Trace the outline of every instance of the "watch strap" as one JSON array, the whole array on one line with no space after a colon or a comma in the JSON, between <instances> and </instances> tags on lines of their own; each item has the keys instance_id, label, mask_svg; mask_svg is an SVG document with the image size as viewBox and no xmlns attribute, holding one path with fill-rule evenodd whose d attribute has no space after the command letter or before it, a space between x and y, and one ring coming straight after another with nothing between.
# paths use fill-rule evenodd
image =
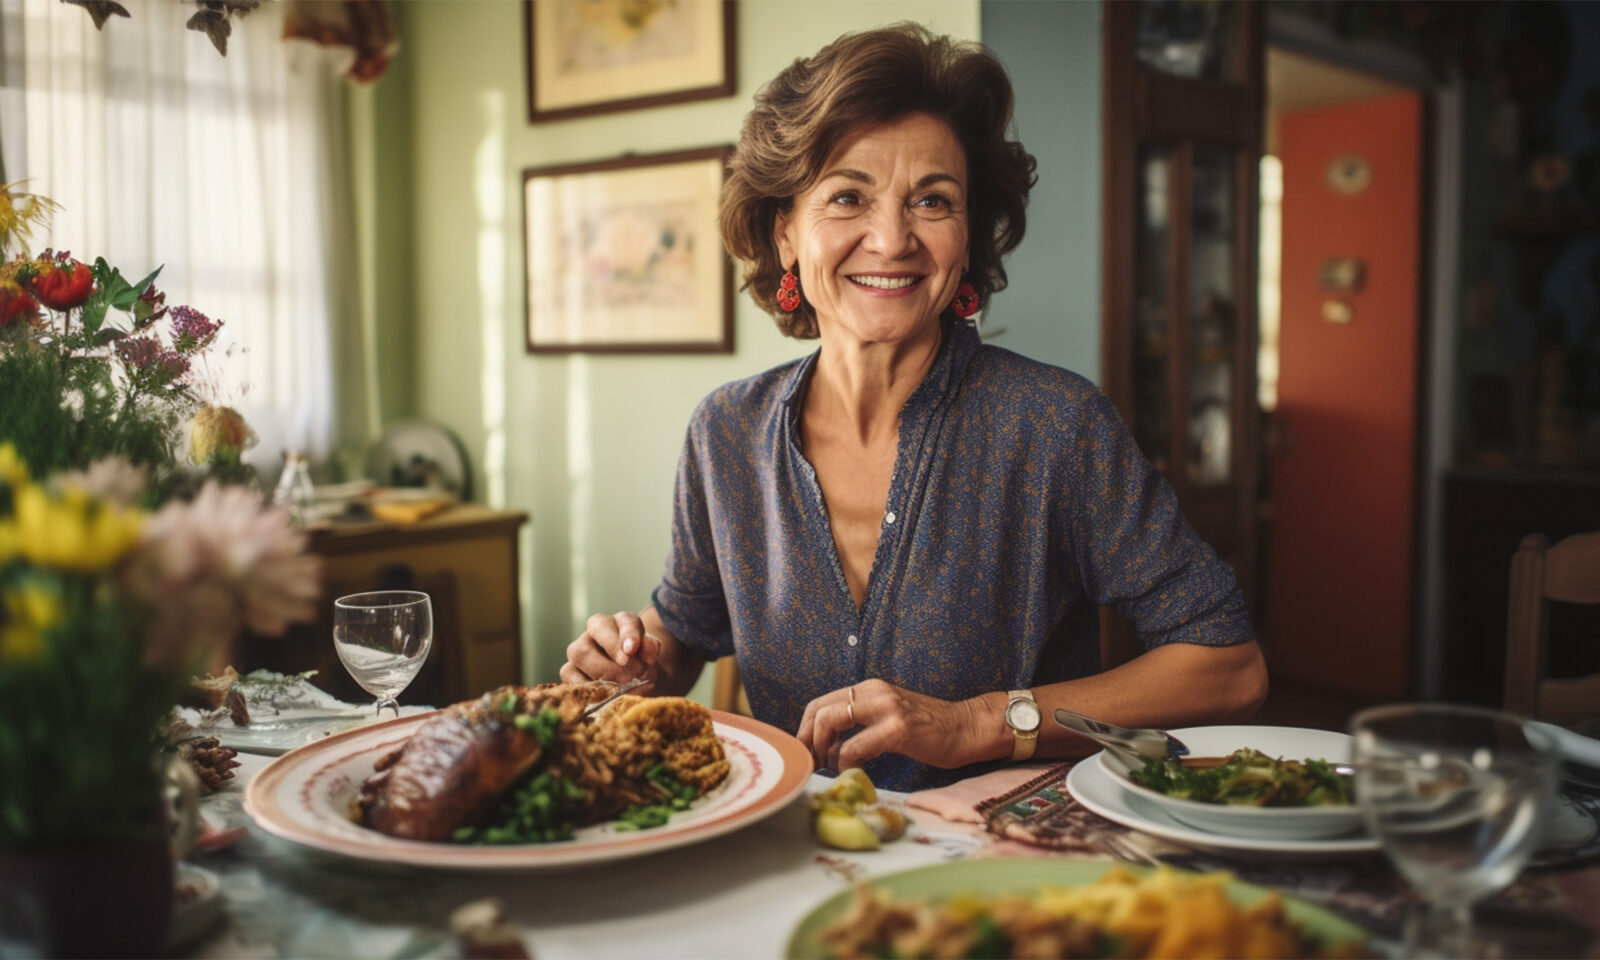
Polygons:
<instances>
[{"instance_id":1,"label":"watch strap","mask_svg":"<svg viewBox=\"0 0 1600 960\"><path fill-rule=\"evenodd\" d=\"M1014 739L1011 760L1017 762L1030 759L1035 752L1038 736L1038 722L1033 729L1023 730L1014 725L1011 720L1011 706L1015 701L1024 700L1034 703L1036 717L1042 717L1031 691L1026 689L1009 691L1007 697L1007 704L1005 716L1007 726L1011 729Z\"/></svg>"}]
</instances>

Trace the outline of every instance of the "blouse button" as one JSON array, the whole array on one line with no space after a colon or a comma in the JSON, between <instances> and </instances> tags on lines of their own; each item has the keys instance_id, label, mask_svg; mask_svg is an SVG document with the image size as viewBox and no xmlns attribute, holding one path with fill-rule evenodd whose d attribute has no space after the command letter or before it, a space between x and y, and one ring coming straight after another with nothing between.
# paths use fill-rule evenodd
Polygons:
<instances>
[{"instance_id":1,"label":"blouse button","mask_svg":"<svg viewBox=\"0 0 1600 960\"><path fill-rule=\"evenodd\" d=\"M858 637L854 634L847 636L846 641L851 647L856 646L859 642Z\"/></svg>"},{"instance_id":2,"label":"blouse button","mask_svg":"<svg viewBox=\"0 0 1600 960\"><path fill-rule=\"evenodd\" d=\"M892 524L896 521L896 515L893 511L889 511L886 515L885 520L887 524Z\"/></svg>"}]
</instances>

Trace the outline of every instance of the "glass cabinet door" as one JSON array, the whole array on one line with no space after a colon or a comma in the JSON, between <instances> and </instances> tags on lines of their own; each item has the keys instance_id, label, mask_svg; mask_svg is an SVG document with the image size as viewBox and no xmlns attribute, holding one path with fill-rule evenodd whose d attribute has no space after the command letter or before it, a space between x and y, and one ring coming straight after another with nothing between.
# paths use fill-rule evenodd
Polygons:
<instances>
[{"instance_id":1,"label":"glass cabinet door","mask_svg":"<svg viewBox=\"0 0 1600 960\"><path fill-rule=\"evenodd\" d=\"M1220 0L1143 0L1138 6L1137 56L1141 64L1150 69L1183 77L1235 81L1240 79L1241 59L1238 55L1238 37L1233 24L1235 7Z\"/></svg>"},{"instance_id":2,"label":"glass cabinet door","mask_svg":"<svg viewBox=\"0 0 1600 960\"><path fill-rule=\"evenodd\" d=\"M1138 300L1134 331L1133 384L1134 414L1131 423L1137 442L1158 470L1167 471L1173 440L1170 383L1170 336L1169 251L1172 241L1169 219L1170 150L1160 146L1146 149L1140 163L1140 202L1136 266Z\"/></svg>"},{"instance_id":3,"label":"glass cabinet door","mask_svg":"<svg viewBox=\"0 0 1600 960\"><path fill-rule=\"evenodd\" d=\"M1233 224L1235 200L1234 172L1236 151L1211 147L1195 148L1190 192L1189 241L1189 326L1186 478L1195 485L1214 486L1230 483L1234 473L1231 461L1232 417L1235 369L1236 313L1234 290L1236 265Z\"/></svg>"},{"instance_id":4,"label":"glass cabinet door","mask_svg":"<svg viewBox=\"0 0 1600 960\"><path fill-rule=\"evenodd\" d=\"M1194 529L1234 566L1249 605L1253 600L1256 559L1257 415L1255 400L1256 182L1261 140L1261 5L1230 0L1123 0L1105 3L1105 294L1103 383L1150 462L1165 474Z\"/></svg>"}]
</instances>

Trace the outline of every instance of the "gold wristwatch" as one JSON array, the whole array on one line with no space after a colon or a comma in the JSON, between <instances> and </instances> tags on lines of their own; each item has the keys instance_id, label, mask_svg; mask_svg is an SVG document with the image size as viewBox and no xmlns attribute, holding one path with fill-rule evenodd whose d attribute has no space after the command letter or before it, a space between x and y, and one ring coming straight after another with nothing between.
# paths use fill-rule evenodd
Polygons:
<instances>
[{"instance_id":1,"label":"gold wristwatch","mask_svg":"<svg viewBox=\"0 0 1600 960\"><path fill-rule=\"evenodd\" d=\"M1030 759L1034 753L1042 718L1041 712L1030 690L1015 690L1009 692L1004 715L1007 725L1015 736L1011 760L1015 762Z\"/></svg>"}]
</instances>

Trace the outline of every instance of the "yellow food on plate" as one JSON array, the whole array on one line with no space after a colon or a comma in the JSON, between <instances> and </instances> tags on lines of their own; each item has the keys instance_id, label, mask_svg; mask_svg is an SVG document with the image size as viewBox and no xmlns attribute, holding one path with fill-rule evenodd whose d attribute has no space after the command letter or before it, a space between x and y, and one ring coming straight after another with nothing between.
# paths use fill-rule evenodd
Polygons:
<instances>
[{"instance_id":1,"label":"yellow food on plate","mask_svg":"<svg viewBox=\"0 0 1600 960\"><path fill-rule=\"evenodd\" d=\"M858 768L851 768L842 772L828 788L812 797L812 828L817 839L826 846L846 850L877 850L882 842L898 839L906 831L907 819L902 812L890 806L879 804L876 788L864 771Z\"/></svg>"},{"instance_id":2,"label":"yellow food on plate","mask_svg":"<svg viewBox=\"0 0 1600 960\"><path fill-rule=\"evenodd\" d=\"M1363 955L1360 943L1321 944L1312 940L1286 915L1282 898L1272 893L1248 907L1240 906L1227 894L1228 874L1190 874L1164 868L1142 875L1115 866L1094 883L1079 887L1042 887L1030 896L991 896L973 893L937 902L898 900L863 883L856 886L853 901L843 917L821 933L833 958L1088 957L1145 958L1260 958L1351 957Z\"/></svg>"}]
</instances>

